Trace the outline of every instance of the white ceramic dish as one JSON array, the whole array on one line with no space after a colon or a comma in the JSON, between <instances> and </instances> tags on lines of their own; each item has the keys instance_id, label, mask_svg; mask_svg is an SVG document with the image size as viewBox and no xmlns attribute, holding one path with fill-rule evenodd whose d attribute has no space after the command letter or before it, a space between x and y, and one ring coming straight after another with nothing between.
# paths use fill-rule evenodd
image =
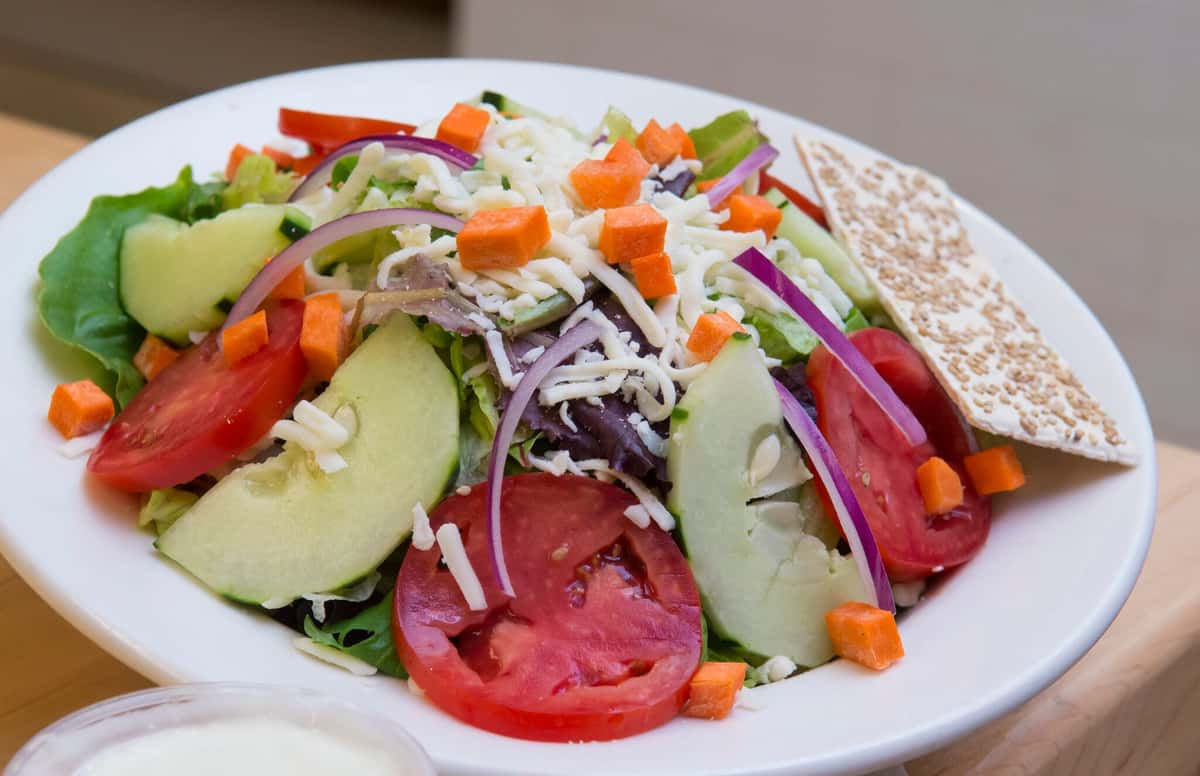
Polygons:
<instances>
[{"instance_id":1,"label":"white ceramic dish","mask_svg":"<svg viewBox=\"0 0 1200 776\"><path fill-rule=\"evenodd\" d=\"M181 685L140 691L105 700L65 717L39 733L22 748L4 770L4 776L66 776L84 770L90 772L98 755L170 731L188 730L203 737L203 726L219 723L241 725L266 722L297 727L306 738L314 732L324 733L337 743L353 746L352 751L369 751L385 758L394 776L436 776L433 765L419 744L391 718L333 696L308 690L256 684L219 682ZM254 767L236 760L236 750L222 748L214 751L223 759L222 772L259 773ZM258 739L267 756L278 762L275 748L279 739Z\"/></svg>"},{"instance_id":2,"label":"white ceramic dish","mask_svg":"<svg viewBox=\"0 0 1200 776\"><path fill-rule=\"evenodd\" d=\"M126 192L168 182L189 161L202 173L221 168L233 142L261 143L274 137L279 105L418 121L443 113L455 101L490 87L590 127L612 102L642 122L653 116L693 127L730 108L747 107L784 152L775 169L783 179L804 180L789 139L796 128L829 134L803 120L712 92L632 75L536 63L456 60L371 63L289 74L217 91L145 117L93 143L51 172L20 198L0 220L8 280L0 290L0 352L9 369L0 425L4 430L0 546L13 566L54 608L114 656L158 682L233 680L289 684L333 691L400 716L445 773L755 773L842 773L880 767L928 751L1017 706L1060 675L1096 641L1122 605L1140 570L1153 526L1156 482L1152 432L1142 399L1122 357L1098 321L1064 282L1022 242L968 203L962 209L974 242L993 259L1018 296L1143 453L1142 465L1128 470L1025 447L1021 452L1031 483L1016 495L998 499L996 520L986 549L904 619L902 627L908 657L879 676L842 661L752 693L761 711L738 711L722 724L682 719L642 736L606 744L552 745L506 739L460 724L386 678L357 678L294 651L290 632L264 617L220 600L153 552L149 537L133 528L134 501L81 480L83 461L62 458L44 412L53 384L80 377L80 362L48 343L35 319L33 299L37 262L79 218L94 194Z\"/></svg>"}]
</instances>

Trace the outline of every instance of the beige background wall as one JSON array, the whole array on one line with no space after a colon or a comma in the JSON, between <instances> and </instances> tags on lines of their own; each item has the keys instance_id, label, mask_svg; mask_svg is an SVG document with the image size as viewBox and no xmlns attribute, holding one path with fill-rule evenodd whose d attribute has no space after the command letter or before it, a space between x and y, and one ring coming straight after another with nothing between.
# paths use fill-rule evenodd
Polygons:
<instances>
[{"instance_id":1,"label":"beige background wall","mask_svg":"<svg viewBox=\"0 0 1200 776\"><path fill-rule=\"evenodd\" d=\"M1200 446L1200 415L1195 398L1200 380L1200 194L1200 3L1195 0L1011 2L799 2L795 0L744 0L735 3L686 0L610 0L568 3L551 0L460 0L454 38L455 53L570 62L651 74L717 89L804 116L942 174L955 189L1015 231L1062 273L1107 325L1129 360L1149 403L1159 436ZM620 104L619 94L597 96Z\"/></svg>"},{"instance_id":2,"label":"beige background wall","mask_svg":"<svg viewBox=\"0 0 1200 776\"><path fill-rule=\"evenodd\" d=\"M1060 271L1109 327L1137 373L1160 436L1200 447L1200 415L1192 399L1200 379L1200 324L1194 312L1200 292L1200 195L1200 0L1004 2L925 0L903 2L764 0L719 3L706 0L337 0L208 0L202 4L174 1L0 0L0 109L79 131L98 134L162 105L230 83L284 71L354 60L445 55L498 56L571 62L646 73L714 88L805 116L943 174L958 191L1011 227ZM620 95L597 95L598 104L620 100Z\"/></svg>"}]
</instances>

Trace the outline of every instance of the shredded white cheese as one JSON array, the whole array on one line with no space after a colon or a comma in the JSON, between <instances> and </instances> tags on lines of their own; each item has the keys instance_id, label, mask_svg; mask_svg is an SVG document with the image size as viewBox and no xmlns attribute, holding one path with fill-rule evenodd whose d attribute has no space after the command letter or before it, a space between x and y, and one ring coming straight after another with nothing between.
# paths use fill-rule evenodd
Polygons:
<instances>
[{"instance_id":1,"label":"shredded white cheese","mask_svg":"<svg viewBox=\"0 0 1200 776\"><path fill-rule=\"evenodd\" d=\"M502 334L498 331L493 329L486 332L484 336L485 344L491 356L503 386L514 391L520 382L523 372L515 372L509 359L505 348Z\"/></svg>"},{"instance_id":2,"label":"shredded white cheese","mask_svg":"<svg viewBox=\"0 0 1200 776\"><path fill-rule=\"evenodd\" d=\"M787 657L782 655L772 657L756 668L752 669L754 678L761 684L765 684L780 681L792 675L797 669L797 664Z\"/></svg>"},{"instance_id":3,"label":"shredded white cheese","mask_svg":"<svg viewBox=\"0 0 1200 776\"><path fill-rule=\"evenodd\" d=\"M325 622L325 604L330 601L341 601L360 602L365 601L371 597L375 590L381 577L378 572L374 571L352 586L340 591L332 593L311 593L300 596L311 603L312 616L316 622L321 623Z\"/></svg>"},{"instance_id":4,"label":"shredded white cheese","mask_svg":"<svg viewBox=\"0 0 1200 776\"><path fill-rule=\"evenodd\" d=\"M452 576L460 589L469 608L474 611L487 610L487 602L481 585L463 545L458 526L451 521L440 526L436 534L436 540L443 559Z\"/></svg>"},{"instance_id":5,"label":"shredded white cheese","mask_svg":"<svg viewBox=\"0 0 1200 776\"><path fill-rule=\"evenodd\" d=\"M324 644L320 644L304 636L293 639L292 644L296 649L322 661L344 669L357 676L369 676L378 673L378 668L360 659Z\"/></svg>"},{"instance_id":6,"label":"shredded white cheese","mask_svg":"<svg viewBox=\"0 0 1200 776\"><path fill-rule=\"evenodd\" d=\"M436 540L428 515L422 504L418 502L412 508L413 523L411 543L413 548L422 551L427 551L433 548Z\"/></svg>"},{"instance_id":7,"label":"shredded white cheese","mask_svg":"<svg viewBox=\"0 0 1200 776\"><path fill-rule=\"evenodd\" d=\"M273 437L298 445L312 456L315 463L327 474L332 474L347 468L347 463L337 451L349 441L353 432L346 426L357 423L353 410L347 406L341 407L335 414L341 416L341 422L305 400L301 400L293 410L293 420L278 420L271 428L269 434Z\"/></svg>"}]
</instances>

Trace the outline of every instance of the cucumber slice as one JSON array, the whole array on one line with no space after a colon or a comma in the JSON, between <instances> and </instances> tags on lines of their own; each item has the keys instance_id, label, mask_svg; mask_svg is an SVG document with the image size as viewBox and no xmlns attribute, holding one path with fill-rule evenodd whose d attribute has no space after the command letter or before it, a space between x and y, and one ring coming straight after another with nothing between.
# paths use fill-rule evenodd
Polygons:
<instances>
[{"instance_id":1,"label":"cucumber slice","mask_svg":"<svg viewBox=\"0 0 1200 776\"><path fill-rule=\"evenodd\" d=\"M180 345L188 345L188 331L212 330L225 319L222 301L235 300L263 266L265 260L279 253L290 241L280 232L285 210L282 205L252 205L225 212L213 219L201 221L193 225L155 214L125 232L120 253L120 297L125 310L149 332Z\"/></svg>"},{"instance_id":2,"label":"cucumber slice","mask_svg":"<svg viewBox=\"0 0 1200 776\"><path fill-rule=\"evenodd\" d=\"M797 247L803 256L816 259L835 283L847 294L857 307L869 313L879 308L879 298L855 261L832 235L801 210L790 203L784 194L777 189L772 188L764 196L784 213L776 235L787 240Z\"/></svg>"},{"instance_id":3,"label":"cucumber slice","mask_svg":"<svg viewBox=\"0 0 1200 776\"><path fill-rule=\"evenodd\" d=\"M780 464L772 478L801 466L798 450L783 426L779 400L767 369L752 341L732 338L692 385L672 415L667 462L671 488L668 505L679 518L679 527L711 626L718 635L760 656L785 655L801 666L818 666L834 656L824 620L825 612L849 600L863 600L864 592L853 559L829 548L829 522L818 499L812 497L811 486L765 495L762 482L752 486L749 475L750 463L761 442L774 433L781 443ZM789 485L785 478L775 486Z\"/></svg>"},{"instance_id":4,"label":"cucumber slice","mask_svg":"<svg viewBox=\"0 0 1200 776\"><path fill-rule=\"evenodd\" d=\"M219 482L158 538L157 548L217 592L245 603L286 602L306 593L330 591L349 584L375 569L411 532L413 505L434 506L452 477L458 464L459 405L454 378L408 316L396 314L375 331L339 368L326 390L313 403L331 415L346 405L356 413L357 431L339 452L349 466L330 475L313 466L305 450L287 442L282 453L262 463L243 466Z\"/></svg>"},{"instance_id":5,"label":"cucumber slice","mask_svg":"<svg viewBox=\"0 0 1200 776\"><path fill-rule=\"evenodd\" d=\"M280 233L289 240L293 242L307 235L312 230L312 220L308 215L293 207L287 207L279 227Z\"/></svg>"}]
</instances>

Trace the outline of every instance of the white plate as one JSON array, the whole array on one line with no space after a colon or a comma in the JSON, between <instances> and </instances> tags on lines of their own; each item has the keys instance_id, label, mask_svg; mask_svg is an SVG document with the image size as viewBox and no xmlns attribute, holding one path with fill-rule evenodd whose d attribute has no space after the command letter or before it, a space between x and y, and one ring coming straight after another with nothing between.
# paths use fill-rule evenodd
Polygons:
<instances>
[{"instance_id":1,"label":"white plate","mask_svg":"<svg viewBox=\"0 0 1200 776\"><path fill-rule=\"evenodd\" d=\"M49 359L32 304L37 262L82 215L91 196L166 184L187 161L203 172L220 169L234 142L260 143L273 138L279 105L420 121L487 87L592 127L609 103L619 105L640 123L651 117L696 126L725 111L746 106L783 151L776 170L783 179L803 179L789 139L796 128L826 133L805 121L728 96L633 75L545 64L458 60L373 63L299 72L233 87L154 113L97 141L52 171L14 204L0 221L7 280L0 289L0 347L8 381L0 416L4 431L0 544L13 566L56 610L117 658L158 682L238 680L293 684L343 693L401 718L447 773L837 773L880 767L930 750L1013 708L1058 677L1094 643L1120 609L1141 567L1153 525L1156 483L1152 434L1142 399L1119 351L1086 306L1040 258L997 223L964 202L964 216L976 245L996 261L1004 278L1144 455L1141 466L1128 470L1025 447L1021 452L1031 483L1018 494L999 498L992 533L984 551L903 620L906 659L879 675L842 661L752 693L761 711L738 710L722 724L682 719L647 734L614 743L578 745L537 744L500 737L458 723L386 678L354 678L292 650L289 630L214 596L153 552L149 538L134 528L132 500L82 481L83 462L57 456L58 438L43 416L53 384L81 374L64 370L60 348Z\"/></svg>"}]
</instances>

